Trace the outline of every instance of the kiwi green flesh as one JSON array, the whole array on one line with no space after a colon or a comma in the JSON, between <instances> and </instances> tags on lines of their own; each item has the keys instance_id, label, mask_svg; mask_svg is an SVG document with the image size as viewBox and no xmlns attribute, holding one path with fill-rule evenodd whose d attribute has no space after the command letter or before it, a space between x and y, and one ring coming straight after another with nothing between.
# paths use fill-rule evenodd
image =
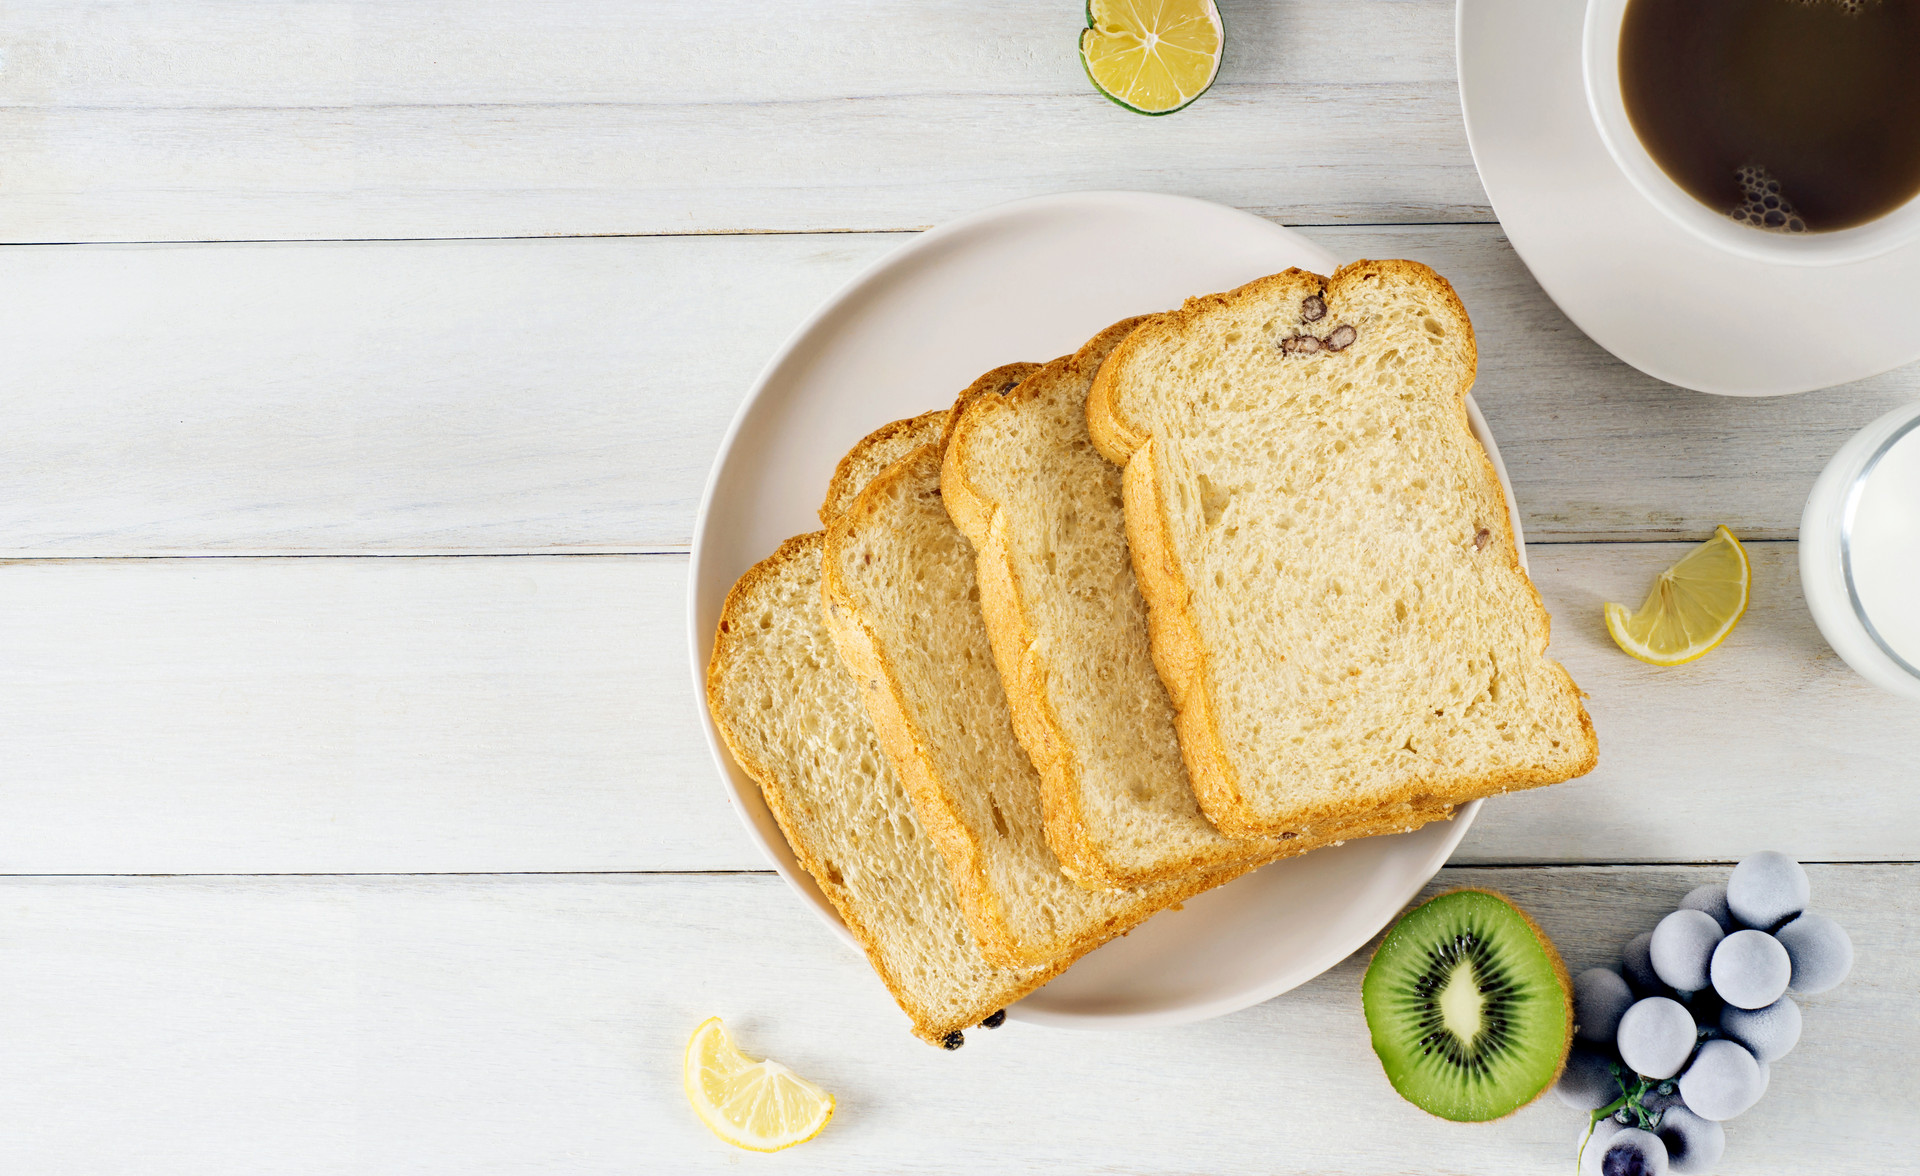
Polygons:
<instances>
[{"instance_id":1,"label":"kiwi green flesh","mask_svg":"<svg viewBox=\"0 0 1920 1176\"><path fill-rule=\"evenodd\" d=\"M1534 1100L1556 1079L1564 1061L1571 1028L1571 1001L1556 954L1527 917L1498 895L1466 889L1439 896L1406 915L1391 929L1372 959L1363 982L1363 1003L1374 1047L1393 1086L1405 1099L1443 1119L1478 1122L1499 1118Z\"/></svg>"}]
</instances>

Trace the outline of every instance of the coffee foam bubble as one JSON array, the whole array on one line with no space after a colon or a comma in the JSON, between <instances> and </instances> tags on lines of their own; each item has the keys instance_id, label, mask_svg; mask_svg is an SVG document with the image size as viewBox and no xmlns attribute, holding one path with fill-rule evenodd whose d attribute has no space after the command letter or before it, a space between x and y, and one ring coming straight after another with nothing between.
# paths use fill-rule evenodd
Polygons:
<instances>
[{"instance_id":1,"label":"coffee foam bubble","mask_svg":"<svg viewBox=\"0 0 1920 1176\"><path fill-rule=\"evenodd\" d=\"M1791 233L1806 232L1805 223L1791 202L1783 193L1779 182L1764 166L1750 165L1735 173L1744 198L1728 215L1737 222L1758 228ZM1869 4L1878 5L1883 0L1798 0L1806 6L1837 8L1850 15L1859 15Z\"/></svg>"},{"instance_id":2,"label":"coffee foam bubble","mask_svg":"<svg viewBox=\"0 0 1920 1176\"><path fill-rule=\"evenodd\" d=\"M1780 182L1763 166L1749 165L1740 169L1735 175L1743 193L1743 201L1727 214L1737 222L1753 227L1791 233L1806 232L1806 226L1794 206L1782 193Z\"/></svg>"}]
</instances>

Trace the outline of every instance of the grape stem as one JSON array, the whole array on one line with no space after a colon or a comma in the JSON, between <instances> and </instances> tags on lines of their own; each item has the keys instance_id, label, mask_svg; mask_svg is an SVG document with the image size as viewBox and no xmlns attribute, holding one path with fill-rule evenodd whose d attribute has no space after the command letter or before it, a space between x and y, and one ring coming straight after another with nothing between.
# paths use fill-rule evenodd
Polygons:
<instances>
[{"instance_id":1,"label":"grape stem","mask_svg":"<svg viewBox=\"0 0 1920 1176\"><path fill-rule=\"evenodd\" d=\"M1636 1128L1650 1132L1656 1130L1664 1112L1646 1109L1641 1099L1649 1092L1671 1093L1670 1080L1646 1078L1617 1062L1609 1061L1609 1069L1620 1095L1616 1100L1591 1113L1589 1127L1576 1154L1576 1172L1583 1160L1584 1150L1599 1122L1625 1109L1631 1117ZM1669 1089L1661 1092L1663 1085Z\"/></svg>"}]
</instances>

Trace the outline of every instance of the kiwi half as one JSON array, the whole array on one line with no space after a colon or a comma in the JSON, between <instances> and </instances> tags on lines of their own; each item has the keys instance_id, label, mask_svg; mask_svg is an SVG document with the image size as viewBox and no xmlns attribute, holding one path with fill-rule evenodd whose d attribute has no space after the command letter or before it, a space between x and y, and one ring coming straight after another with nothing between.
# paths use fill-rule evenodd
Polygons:
<instances>
[{"instance_id":1,"label":"kiwi half","mask_svg":"<svg viewBox=\"0 0 1920 1176\"><path fill-rule=\"evenodd\" d=\"M1441 895L1405 914L1388 933L1371 960L1363 982L1363 1003L1374 1049L1395 1089L1410 1102L1443 1119L1476 1122L1500 1118L1531 1102L1556 1081L1565 1063L1573 1032L1571 984L1560 955L1534 921L1498 893L1465 888Z\"/></svg>"}]
</instances>

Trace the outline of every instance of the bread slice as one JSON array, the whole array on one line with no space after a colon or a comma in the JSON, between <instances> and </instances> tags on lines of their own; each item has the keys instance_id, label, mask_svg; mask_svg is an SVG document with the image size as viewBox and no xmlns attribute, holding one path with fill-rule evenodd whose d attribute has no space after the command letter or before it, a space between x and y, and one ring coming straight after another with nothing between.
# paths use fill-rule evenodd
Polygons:
<instances>
[{"instance_id":1,"label":"bread slice","mask_svg":"<svg viewBox=\"0 0 1920 1176\"><path fill-rule=\"evenodd\" d=\"M1109 460L1124 465L1123 496L1134 565L1148 606L1152 655L1173 703L1185 761L1201 809L1224 834L1246 837L1308 830L1378 805L1451 803L1566 779L1590 770L1598 758L1594 731L1569 674L1546 655L1550 619L1518 561L1503 490L1465 415L1476 359L1471 323L1450 285L1427 267L1408 261L1358 261L1328 278L1293 270L1199 299L1134 331L1101 365L1086 407L1092 440Z\"/></svg>"},{"instance_id":2,"label":"bread slice","mask_svg":"<svg viewBox=\"0 0 1920 1176\"><path fill-rule=\"evenodd\" d=\"M1012 969L987 963L960 910L946 866L882 752L851 679L824 630L819 587L823 532L793 537L737 581L723 608L706 682L710 708L722 738L738 763L759 785L794 854L841 916L920 1038L952 1048L960 1033L1040 986L1071 962L1064 958Z\"/></svg>"},{"instance_id":3,"label":"bread slice","mask_svg":"<svg viewBox=\"0 0 1920 1176\"><path fill-rule=\"evenodd\" d=\"M857 494L891 464L920 446L937 441L943 434L950 413L945 409L938 409L912 418L891 422L868 434L840 460L831 479L826 497L818 512L823 525L829 525L850 506Z\"/></svg>"},{"instance_id":4,"label":"bread slice","mask_svg":"<svg viewBox=\"0 0 1920 1176\"><path fill-rule=\"evenodd\" d=\"M942 506L938 443L923 446L884 471L828 529L822 581L829 631L859 686L882 747L904 782L926 829L945 856L963 909L989 960L1013 967L1076 956L1133 927L1152 914L1244 870L1244 866L1114 894L1083 889L1065 876L1045 838L1039 779L1016 737L982 617L971 549ZM1036 368L1021 363L993 370L962 394L956 412L974 397L1005 393Z\"/></svg>"},{"instance_id":5,"label":"bread slice","mask_svg":"<svg viewBox=\"0 0 1920 1176\"><path fill-rule=\"evenodd\" d=\"M1135 581L1125 536L1120 471L1094 450L1086 428L1085 400L1096 369L1142 318L1110 326L1076 352L1047 364L1003 396L974 396L949 424L940 482L943 505L975 550L982 614L1011 710L1014 731L1040 776L1045 835L1066 874L1084 886L1117 890L1225 867L1255 865L1345 838L1405 830L1448 813L1395 805L1345 821L1316 838L1233 839L1220 835L1199 811L1182 762L1171 705L1149 655L1146 608Z\"/></svg>"},{"instance_id":6,"label":"bread slice","mask_svg":"<svg viewBox=\"0 0 1920 1176\"><path fill-rule=\"evenodd\" d=\"M1280 852L1280 841L1224 838L1202 817L1182 766L1171 706L1148 653L1146 613L1129 561L1121 502L1121 472L1093 450L1083 409L1094 373L1110 351L1142 320L1130 318L1103 331L1080 350L1046 365L1004 396L977 397L956 415L943 459L940 486L943 506L975 550L981 612L1009 701L1013 728L1039 775L1046 839L1065 873L1082 885L1103 888L1139 886L1226 865L1258 863Z\"/></svg>"}]
</instances>

